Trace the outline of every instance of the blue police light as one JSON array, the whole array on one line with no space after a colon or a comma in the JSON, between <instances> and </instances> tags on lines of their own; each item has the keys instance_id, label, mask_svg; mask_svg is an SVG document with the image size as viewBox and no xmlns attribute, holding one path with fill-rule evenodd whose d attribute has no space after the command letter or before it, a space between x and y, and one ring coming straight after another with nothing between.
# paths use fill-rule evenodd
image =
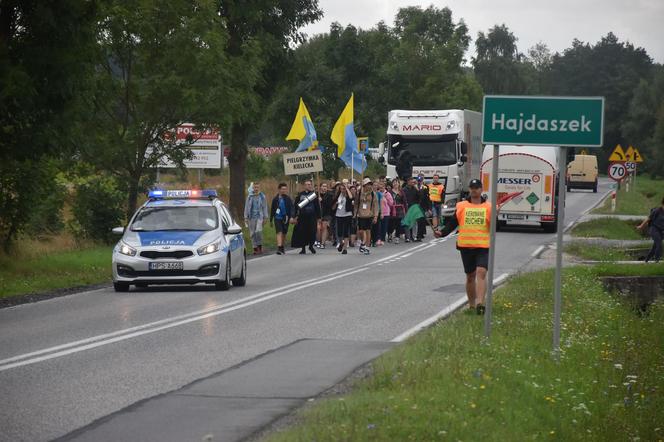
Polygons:
<instances>
[{"instance_id":1,"label":"blue police light","mask_svg":"<svg viewBox=\"0 0 664 442\"><path fill-rule=\"evenodd\" d=\"M150 190L148 193L148 198L161 198L163 197L165 192L163 190L159 189L154 189L156 190Z\"/></svg>"},{"instance_id":2,"label":"blue police light","mask_svg":"<svg viewBox=\"0 0 664 442\"><path fill-rule=\"evenodd\" d=\"M203 190L202 191L202 196L207 197L217 197L217 191L213 189L205 189Z\"/></svg>"}]
</instances>

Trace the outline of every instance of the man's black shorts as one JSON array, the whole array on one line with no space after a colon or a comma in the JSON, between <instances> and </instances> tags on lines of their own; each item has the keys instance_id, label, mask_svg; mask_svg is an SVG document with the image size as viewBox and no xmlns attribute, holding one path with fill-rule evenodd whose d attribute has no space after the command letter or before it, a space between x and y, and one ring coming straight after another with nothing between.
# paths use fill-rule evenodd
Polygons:
<instances>
[{"instance_id":1,"label":"man's black shorts","mask_svg":"<svg viewBox=\"0 0 664 442\"><path fill-rule=\"evenodd\" d=\"M357 229L360 230L371 230L373 222L373 218L358 218L358 224Z\"/></svg>"},{"instance_id":2,"label":"man's black shorts","mask_svg":"<svg viewBox=\"0 0 664 442\"><path fill-rule=\"evenodd\" d=\"M275 217L274 222L275 230L277 234L282 233L285 235L288 233L289 226L288 222L282 219L276 219Z\"/></svg>"},{"instance_id":3,"label":"man's black shorts","mask_svg":"<svg viewBox=\"0 0 664 442\"><path fill-rule=\"evenodd\" d=\"M465 274L469 274L475 272L477 267L482 267L488 270L489 252L489 248L459 248L461 255Z\"/></svg>"}]
</instances>

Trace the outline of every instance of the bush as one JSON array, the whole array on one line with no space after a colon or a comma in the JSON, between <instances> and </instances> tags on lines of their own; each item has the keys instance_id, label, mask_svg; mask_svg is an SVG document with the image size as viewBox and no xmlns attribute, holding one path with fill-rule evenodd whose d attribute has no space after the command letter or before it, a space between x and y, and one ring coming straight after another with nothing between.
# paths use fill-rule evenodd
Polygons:
<instances>
[{"instance_id":1,"label":"bush","mask_svg":"<svg viewBox=\"0 0 664 442\"><path fill-rule=\"evenodd\" d=\"M64 228L63 215L63 209L67 195L67 188L65 182L59 174L57 166L52 162L44 162L40 168L42 169L39 182L39 197L34 199L34 203L31 206L24 229L25 233L33 237L45 234L54 234L60 232Z\"/></svg>"},{"instance_id":2,"label":"bush","mask_svg":"<svg viewBox=\"0 0 664 442\"><path fill-rule=\"evenodd\" d=\"M112 228L121 225L124 215L124 203L125 197L123 193L119 191L115 182L112 178L100 174L79 179L75 187L75 195L72 207L74 220L70 223L69 227L76 236L106 243L111 243L116 239L111 232Z\"/></svg>"}]
</instances>

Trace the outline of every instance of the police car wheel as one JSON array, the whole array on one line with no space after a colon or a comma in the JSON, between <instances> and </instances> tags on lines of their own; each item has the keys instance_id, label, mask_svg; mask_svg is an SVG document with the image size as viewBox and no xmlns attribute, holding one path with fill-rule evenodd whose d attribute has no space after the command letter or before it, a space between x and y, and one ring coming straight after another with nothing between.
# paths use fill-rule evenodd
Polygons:
<instances>
[{"instance_id":1,"label":"police car wheel","mask_svg":"<svg viewBox=\"0 0 664 442\"><path fill-rule=\"evenodd\" d=\"M246 255L243 260L242 268L242 272L239 278L233 278L232 281L233 286L236 286L241 287L246 285Z\"/></svg>"},{"instance_id":2,"label":"police car wheel","mask_svg":"<svg viewBox=\"0 0 664 442\"><path fill-rule=\"evenodd\" d=\"M215 282L215 289L223 291L229 290L231 283L231 277L230 279L231 274L230 270L231 270L230 256L228 256L226 260L226 264L225 273L224 279Z\"/></svg>"},{"instance_id":3,"label":"police car wheel","mask_svg":"<svg viewBox=\"0 0 664 442\"><path fill-rule=\"evenodd\" d=\"M127 283L119 282L114 282L113 285L115 292L128 292L130 287L131 286Z\"/></svg>"}]
</instances>

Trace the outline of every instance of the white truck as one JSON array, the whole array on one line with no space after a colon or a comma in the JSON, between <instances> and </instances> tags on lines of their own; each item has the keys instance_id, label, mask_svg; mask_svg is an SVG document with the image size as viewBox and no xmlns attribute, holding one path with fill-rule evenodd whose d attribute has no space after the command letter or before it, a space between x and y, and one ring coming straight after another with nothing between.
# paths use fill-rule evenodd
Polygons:
<instances>
[{"instance_id":1,"label":"white truck","mask_svg":"<svg viewBox=\"0 0 664 442\"><path fill-rule=\"evenodd\" d=\"M546 232L556 232L557 222L558 179L560 175L558 169L559 148L554 146L516 146L500 145L499 150L499 157L498 190L497 199L512 196L497 213L497 229L509 224L534 225L541 226ZM489 196L491 193L491 178L493 155L493 146L485 146L481 170L483 189Z\"/></svg>"},{"instance_id":2,"label":"white truck","mask_svg":"<svg viewBox=\"0 0 664 442\"><path fill-rule=\"evenodd\" d=\"M412 166L412 176L423 174L426 181L430 181L434 174L439 175L441 182L446 186L442 209L442 216L453 216L457 202L466 197L468 190L467 186L470 179L479 177L482 152L481 135L482 113L466 110L451 110L392 110L388 114L387 142L379 145L383 161L387 163L387 177L397 177L397 166L405 157Z\"/></svg>"}]
</instances>

